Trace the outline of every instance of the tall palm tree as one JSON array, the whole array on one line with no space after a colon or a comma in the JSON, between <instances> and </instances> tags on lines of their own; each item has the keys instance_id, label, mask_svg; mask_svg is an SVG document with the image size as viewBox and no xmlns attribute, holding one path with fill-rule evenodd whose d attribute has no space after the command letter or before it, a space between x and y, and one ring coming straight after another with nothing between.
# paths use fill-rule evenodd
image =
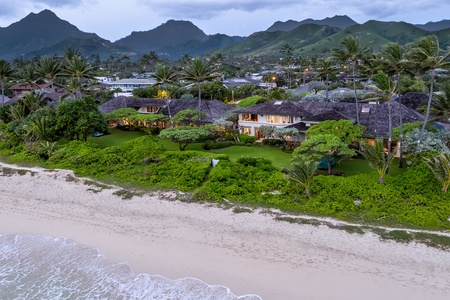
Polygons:
<instances>
[{"instance_id":1,"label":"tall palm tree","mask_svg":"<svg viewBox=\"0 0 450 300\"><path fill-rule=\"evenodd\" d=\"M333 56L335 60L345 64L350 63L352 70L352 74L354 91L355 99L356 113L356 117L357 125L360 125L359 114L359 108L356 87L356 68L359 63L366 58L368 52L367 45L361 48L358 37L348 36L341 41L341 48L333 48Z\"/></svg>"},{"instance_id":2,"label":"tall palm tree","mask_svg":"<svg viewBox=\"0 0 450 300\"><path fill-rule=\"evenodd\" d=\"M83 79L93 78L94 73L93 72L93 67L88 63L86 59L80 56L76 55L71 58L72 59L67 59L62 72L62 75L76 80L78 84L78 89L81 93L81 84Z\"/></svg>"},{"instance_id":3,"label":"tall palm tree","mask_svg":"<svg viewBox=\"0 0 450 300\"><path fill-rule=\"evenodd\" d=\"M420 144L425 130L426 125L429 120L431 106L434 86L435 76L435 70L438 68L444 68L450 66L450 61L447 60L450 56L450 51L442 55L439 46L439 41L436 35L430 35L432 36L427 36L419 40L415 46L410 49L409 55L413 61L414 66L419 72L424 73L430 70L431 74L431 80L429 92L429 95L425 117L418 139L417 143Z\"/></svg>"},{"instance_id":4,"label":"tall palm tree","mask_svg":"<svg viewBox=\"0 0 450 300\"><path fill-rule=\"evenodd\" d=\"M154 51L150 51L148 55L147 54L148 60L152 65L154 67L157 62L159 61L159 57L157 53Z\"/></svg>"},{"instance_id":5,"label":"tall palm tree","mask_svg":"<svg viewBox=\"0 0 450 300\"><path fill-rule=\"evenodd\" d=\"M293 46L289 43L284 43L281 47L280 52L284 54L285 54L284 63L287 67L288 79L288 87L290 90L291 85L290 70L290 65L292 62L292 54L294 50Z\"/></svg>"},{"instance_id":6,"label":"tall palm tree","mask_svg":"<svg viewBox=\"0 0 450 300\"><path fill-rule=\"evenodd\" d=\"M401 146L403 138L403 117L401 101L401 77L402 73L408 72L411 67L411 62L407 59L406 55L406 51L397 43L390 43L382 52L379 61L379 66L385 73L396 77L397 85L397 91L399 106L399 142ZM402 147L399 147L399 158L398 167L401 168L403 167L402 151Z\"/></svg>"},{"instance_id":7,"label":"tall palm tree","mask_svg":"<svg viewBox=\"0 0 450 300\"><path fill-rule=\"evenodd\" d=\"M152 77L156 79L157 83L163 85L163 86L165 90L165 94L166 104L168 108L169 119L171 124L171 127L173 127L173 123L172 118L170 107L170 103L167 85L172 82L172 80L175 76L175 75L171 68L166 65L158 65L155 72L152 76Z\"/></svg>"},{"instance_id":8,"label":"tall palm tree","mask_svg":"<svg viewBox=\"0 0 450 300\"><path fill-rule=\"evenodd\" d=\"M201 107L201 82L209 81L218 76L213 74L214 70L212 66L209 62L203 60L198 56L191 61L186 64L183 74L183 78L187 81L196 83L198 90L198 111L199 117L198 115L199 122L201 117L200 111Z\"/></svg>"},{"instance_id":9,"label":"tall palm tree","mask_svg":"<svg viewBox=\"0 0 450 300\"><path fill-rule=\"evenodd\" d=\"M397 83L393 82L389 75L380 70L379 72L371 77L373 81L377 87L380 94L381 99L387 102L388 108L388 132L389 130L388 137L388 155L391 154L392 142L392 122L391 101L392 97L397 93Z\"/></svg>"},{"instance_id":10,"label":"tall palm tree","mask_svg":"<svg viewBox=\"0 0 450 300\"><path fill-rule=\"evenodd\" d=\"M430 111L430 115L432 119L447 123L450 123L450 82L447 82L442 85L441 92L442 90L443 94L437 96L435 100L435 101L432 102Z\"/></svg>"},{"instance_id":11,"label":"tall palm tree","mask_svg":"<svg viewBox=\"0 0 450 300\"><path fill-rule=\"evenodd\" d=\"M49 57L45 57L40 60L36 67L36 72L39 77L43 79L48 81L51 85L52 89L55 78L61 74L61 64L56 59Z\"/></svg>"},{"instance_id":12,"label":"tall palm tree","mask_svg":"<svg viewBox=\"0 0 450 300\"><path fill-rule=\"evenodd\" d=\"M2 102L2 106L3 106L5 102L4 99L4 93L5 85L10 77L13 75L14 71L14 69L11 64L6 61L2 59L0 61L0 80L1 90Z\"/></svg>"},{"instance_id":13,"label":"tall palm tree","mask_svg":"<svg viewBox=\"0 0 450 300\"><path fill-rule=\"evenodd\" d=\"M326 92L325 97L326 95L326 99L328 102L329 83L330 77L335 75L337 71L335 66L333 65L332 60L329 56L328 58L322 58L318 60L317 65L318 76L322 78L325 78L326 84Z\"/></svg>"}]
</instances>

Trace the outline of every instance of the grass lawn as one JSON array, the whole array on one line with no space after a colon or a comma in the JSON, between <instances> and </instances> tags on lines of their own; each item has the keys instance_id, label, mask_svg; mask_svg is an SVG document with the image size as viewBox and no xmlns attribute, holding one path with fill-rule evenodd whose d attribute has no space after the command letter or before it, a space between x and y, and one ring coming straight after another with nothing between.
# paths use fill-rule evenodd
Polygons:
<instances>
[{"instance_id":1,"label":"grass lawn","mask_svg":"<svg viewBox=\"0 0 450 300\"><path fill-rule=\"evenodd\" d=\"M290 153L284 152L277 148L258 144L249 146L232 146L220 149L207 150L209 152L228 155L231 161L237 161L240 157L245 156L262 157L271 160L274 166L278 168L290 168L292 157ZM146 135L136 131L125 131L113 128L109 130L110 134L98 137L89 137L87 141L98 144L102 148L120 145L135 138ZM364 173L375 172L364 159L358 158L353 158L344 160L337 164L332 169L332 173L341 172L346 176L350 176ZM155 136L152 138L162 145L167 151L179 151L179 145L168 139L161 139ZM396 157L391 167L389 174L394 175L399 174L407 168L398 169L398 160ZM194 143L187 146L185 150L207 151L202 148L202 143ZM317 171L322 174L326 174L326 169Z\"/></svg>"},{"instance_id":2,"label":"grass lawn","mask_svg":"<svg viewBox=\"0 0 450 300\"><path fill-rule=\"evenodd\" d=\"M364 173L377 172L371 168L366 160L362 158L351 158L342 161L336 164L332 169L332 173L341 172L346 176L350 176ZM389 175L396 175L401 173L406 169L406 165L402 168L398 168L398 158L395 158L393 162L389 171ZM319 170L318 172L321 174L326 174L328 170Z\"/></svg>"},{"instance_id":3,"label":"grass lawn","mask_svg":"<svg viewBox=\"0 0 450 300\"><path fill-rule=\"evenodd\" d=\"M231 146L226 148L210 150L210 152L224 154L228 155L231 161L235 161L243 156L262 157L271 160L274 166L278 168L289 168L291 163L292 155L288 153L282 151L278 148L261 145L253 145L251 146Z\"/></svg>"},{"instance_id":4,"label":"grass lawn","mask_svg":"<svg viewBox=\"0 0 450 300\"><path fill-rule=\"evenodd\" d=\"M100 148L105 148L113 146L117 146L135 138L146 135L142 133L137 131L125 131L114 128L110 128L109 130L110 134L101 136L99 137L91 137L93 136L88 137L88 142L94 143L98 145L99 145Z\"/></svg>"}]
</instances>

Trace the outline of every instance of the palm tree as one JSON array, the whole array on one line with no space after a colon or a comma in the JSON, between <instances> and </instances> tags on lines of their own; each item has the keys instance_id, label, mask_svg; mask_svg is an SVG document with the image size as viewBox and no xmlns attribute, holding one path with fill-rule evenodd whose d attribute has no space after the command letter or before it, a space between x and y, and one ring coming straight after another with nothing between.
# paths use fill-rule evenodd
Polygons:
<instances>
[{"instance_id":1,"label":"palm tree","mask_svg":"<svg viewBox=\"0 0 450 300\"><path fill-rule=\"evenodd\" d=\"M307 198L311 198L311 194L309 189L318 166L317 162L305 161L301 159L296 159L292 164L292 170L288 170L288 178L294 183L302 185L305 189L305 193Z\"/></svg>"},{"instance_id":2,"label":"palm tree","mask_svg":"<svg viewBox=\"0 0 450 300\"><path fill-rule=\"evenodd\" d=\"M403 138L403 118L401 100L401 77L402 73L408 72L411 66L411 62L406 58L406 53L404 49L397 43L389 43L386 48L382 51L380 59L378 61L381 69L386 73L390 75L396 76L397 86L397 91L399 106L399 142L401 146ZM402 162L402 147L399 147L399 158L398 167L401 168L403 167Z\"/></svg>"},{"instance_id":3,"label":"palm tree","mask_svg":"<svg viewBox=\"0 0 450 300\"><path fill-rule=\"evenodd\" d=\"M6 85L8 79L12 76L14 72L14 68L11 65L11 64L6 61L2 59L0 61L0 78L1 90L2 102L2 106L3 106L5 102L4 99L4 95L5 83Z\"/></svg>"},{"instance_id":4,"label":"palm tree","mask_svg":"<svg viewBox=\"0 0 450 300\"><path fill-rule=\"evenodd\" d=\"M367 45L363 47L360 47L358 38L352 36L348 36L341 41L341 48L337 48L333 49L333 55L336 60L344 64L351 63L354 92L355 97L356 113L356 117L357 125L360 125L359 114L359 108L356 87L356 80L355 76L356 68L359 63L366 58L368 52Z\"/></svg>"},{"instance_id":5,"label":"palm tree","mask_svg":"<svg viewBox=\"0 0 450 300\"><path fill-rule=\"evenodd\" d=\"M385 175L386 175L390 165L393 161L394 157L393 153L388 154L386 155L384 151L382 139L376 139L374 146L364 143L361 144L361 151L357 151L368 161L370 167L374 169L378 172L379 178L378 180L379 184L385 184Z\"/></svg>"},{"instance_id":6,"label":"palm tree","mask_svg":"<svg viewBox=\"0 0 450 300\"><path fill-rule=\"evenodd\" d=\"M443 192L447 192L448 187L450 183L450 154L442 152L439 155L432 158L424 158L424 162L426 163L433 173L438 181L441 183Z\"/></svg>"},{"instance_id":7,"label":"palm tree","mask_svg":"<svg viewBox=\"0 0 450 300\"><path fill-rule=\"evenodd\" d=\"M392 120L391 105L391 101L392 97L396 94L397 90L397 84L391 80L391 79L387 74L382 71L377 71L379 72L371 77L373 81L377 87L380 94L381 99L387 102L388 108L388 132L389 130L388 137L388 155L391 154L392 140Z\"/></svg>"},{"instance_id":8,"label":"palm tree","mask_svg":"<svg viewBox=\"0 0 450 300\"><path fill-rule=\"evenodd\" d=\"M445 82L447 83L444 83L441 89L443 93L442 95L438 95L431 105L430 114L432 119L441 121L442 122L449 123L450 121L450 82Z\"/></svg>"},{"instance_id":9,"label":"palm tree","mask_svg":"<svg viewBox=\"0 0 450 300\"><path fill-rule=\"evenodd\" d=\"M329 82L330 76L334 76L335 75L337 70L336 69L332 62L331 58L327 57L329 58L322 58L318 60L317 65L318 76L322 78L325 77L326 85L326 101L328 101Z\"/></svg>"},{"instance_id":10,"label":"palm tree","mask_svg":"<svg viewBox=\"0 0 450 300\"><path fill-rule=\"evenodd\" d=\"M290 90L291 85L290 70L290 65L292 62L292 54L294 49L292 45L288 43L284 43L281 47L280 52L285 54L284 62L288 69L287 71L288 75L288 87Z\"/></svg>"},{"instance_id":11,"label":"palm tree","mask_svg":"<svg viewBox=\"0 0 450 300\"><path fill-rule=\"evenodd\" d=\"M24 65L19 71L18 69L17 77L24 82L32 87L36 88L40 87L36 83L37 79L39 78L36 71L36 66L34 63L30 62Z\"/></svg>"},{"instance_id":12,"label":"palm tree","mask_svg":"<svg viewBox=\"0 0 450 300\"><path fill-rule=\"evenodd\" d=\"M443 68L450 66L450 62L446 60L450 57L450 51L441 56L439 45L439 41L436 35L430 35L432 36L427 36L419 40L415 46L411 48L409 55L413 61L414 66L419 72L424 73L430 70L431 74L431 80L429 92L429 95L425 117L418 139L417 143L420 144L426 125L429 120L431 106L432 100L435 77L435 70L438 68Z\"/></svg>"},{"instance_id":13,"label":"palm tree","mask_svg":"<svg viewBox=\"0 0 450 300\"><path fill-rule=\"evenodd\" d=\"M38 76L50 82L52 89L55 78L60 75L61 71L61 65L58 61L53 58L49 57L45 57L40 60L36 67L36 72Z\"/></svg>"},{"instance_id":14,"label":"palm tree","mask_svg":"<svg viewBox=\"0 0 450 300\"><path fill-rule=\"evenodd\" d=\"M188 62L184 70L183 74L183 78L188 81L196 83L198 90L198 111L199 117L198 115L199 122L201 117L200 113L201 105L201 83L207 81L211 80L218 76L213 74L214 70L211 64L203 60L199 57L195 57L192 61Z\"/></svg>"},{"instance_id":15,"label":"palm tree","mask_svg":"<svg viewBox=\"0 0 450 300\"><path fill-rule=\"evenodd\" d=\"M67 59L66 63L62 72L62 75L70 78L75 79L78 85L78 89L81 93L81 84L83 79L88 78L93 78L93 67L88 63L86 59L80 56L76 55L71 58L72 59Z\"/></svg>"},{"instance_id":16,"label":"palm tree","mask_svg":"<svg viewBox=\"0 0 450 300\"><path fill-rule=\"evenodd\" d=\"M148 55L147 54L148 61L152 63L153 66L155 66L155 65L159 60L158 54L154 51L150 51Z\"/></svg>"},{"instance_id":17,"label":"palm tree","mask_svg":"<svg viewBox=\"0 0 450 300\"><path fill-rule=\"evenodd\" d=\"M157 83L157 84L161 84L164 86L165 92L166 104L168 108L169 119L171 123L171 127L173 127L172 114L171 116L170 103L169 96L167 86L168 83L171 83L175 75L172 70L171 68L166 65L161 65L157 66L156 71L152 76L152 77L156 79Z\"/></svg>"}]
</instances>

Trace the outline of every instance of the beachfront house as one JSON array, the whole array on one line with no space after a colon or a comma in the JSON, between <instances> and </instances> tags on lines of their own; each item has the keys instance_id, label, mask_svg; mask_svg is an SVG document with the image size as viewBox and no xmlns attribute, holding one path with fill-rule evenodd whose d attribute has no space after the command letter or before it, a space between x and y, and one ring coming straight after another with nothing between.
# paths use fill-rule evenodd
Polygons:
<instances>
[{"instance_id":1,"label":"beachfront house","mask_svg":"<svg viewBox=\"0 0 450 300\"><path fill-rule=\"evenodd\" d=\"M299 132L299 136L293 138L294 141L303 141L305 138L305 133L310 127L327 120L339 120L346 119L356 123L356 108L355 103L347 102L302 102L274 100L259 104L246 108L238 110L239 116L239 126L241 132L256 137L260 140L265 138L261 132L260 128L262 125L280 127L292 127L297 128ZM387 138L389 131L389 122L388 103L366 103L358 105L358 111L360 119L360 124L366 127L365 137L372 138L380 137ZM402 116L403 124L425 120L422 114L395 101L391 101L391 106L392 128L400 126L400 113Z\"/></svg>"},{"instance_id":2,"label":"beachfront house","mask_svg":"<svg viewBox=\"0 0 450 300\"><path fill-rule=\"evenodd\" d=\"M265 137L260 129L261 126L273 126L279 128L289 127L297 124L296 128L299 130L299 136L292 137L291 141L301 141L305 139L305 131L311 126L319 122L312 120L312 115L300 107L298 102L290 101L274 100L269 102L260 103L250 107L240 109L236 111L239 115L239 126L241 134L246 134L257 137L260 140L265 139Z\"/></svg>"}]
</instances>

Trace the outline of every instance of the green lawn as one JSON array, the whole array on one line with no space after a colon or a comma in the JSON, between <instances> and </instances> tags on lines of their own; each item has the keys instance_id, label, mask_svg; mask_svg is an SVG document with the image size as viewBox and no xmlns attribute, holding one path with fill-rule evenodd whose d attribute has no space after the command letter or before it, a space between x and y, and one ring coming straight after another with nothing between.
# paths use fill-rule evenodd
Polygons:
<instances>
[{"instance_id":1,"label":"green lawn","mask_svg":"<svg viewBox=\"0 0 450 300\"><path fill-rule=\"evenodd\" d=\"M220 149L209 150L209 152L228 155L231 161L235 161L244 156L262 157L271 160L274 166L278 168L290 168L292 157L290 153L284 152L277 148L258 144L249 146L232 146ZM99 137L89 137L88 141L98 144L102 148L120 145L125 142L144 135L143 133L135 131L125 131L113 128L109 130L110 134ZM350 176L364 173L375 172L364 159L358 158L343 160L332 168L332 173L341 172L346 176ZM178 144L174 143L170 140L166 139L161 139L155 136L154 140L161 144L166 150L173 151L179 151ZM403 172L405 168L400 169L397 167L398 159L395 159L390 170L389 174L394 175ZM202 148L202 143L194 143L187 146L185 150L207 151ZM322 174L326 174L327 170L318 170Z\"/></svg>"},{"instance_id":2,"label":"green lawn","mask_svg":"<svg viewBox=\"0 0 450 300\"><path fill-rule=\"evenodd\" d=\"M278 148L261 145L252 145L250 146L233 146L221 149L210 150L210 152L224 154L228 155L231 161L235 161L243 156L262 157L271 160L274 166L280 168L289 168L291 163L292 155L288 153L282 151Z\"/></svg>"},{"instance_id":3,"label":"green lawn","mask_svg":"<svg viewBox=\"0 0 450 300\"><path fill-rule=\"evenodd\" d=\"M141 136L146 135L142 133L137 131L125 131L114 128L110 128L109 130L110 134L105 135L98 137L91 137L93 136L88 137L88 141L99 145L99 147L104 148L121 145L122 144L128 141Z\"/></svg>"}]
</instances>

